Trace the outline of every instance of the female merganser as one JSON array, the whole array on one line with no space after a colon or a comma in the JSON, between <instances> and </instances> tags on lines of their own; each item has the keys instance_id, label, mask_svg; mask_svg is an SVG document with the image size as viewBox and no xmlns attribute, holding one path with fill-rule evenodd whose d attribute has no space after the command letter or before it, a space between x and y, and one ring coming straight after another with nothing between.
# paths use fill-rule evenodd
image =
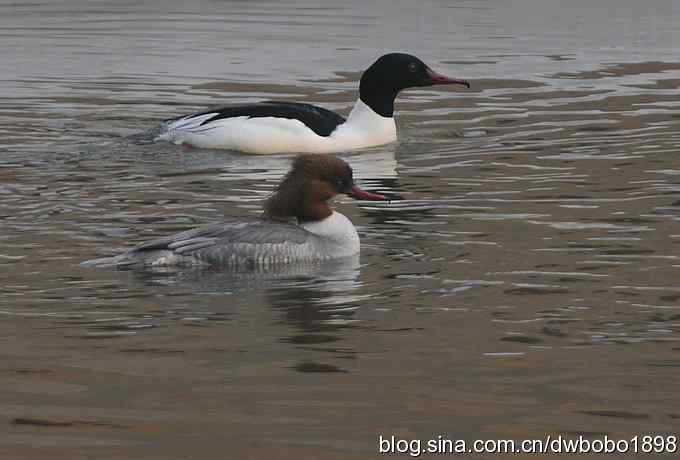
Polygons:
<instances>
[{"instance_id":1,"label":"female merganser","mask_svg":"<svg viewBox=\"0 0 680 460\"><path fill-rule=\"evenodd\" d=\"M143 243L119 255L83 262L84 266L115 267L190 265L216 265L238 269L265 268L293 262L314 262L329 259L346 257L358 254L360 248L358 235L352 223L343 215L332 210L328 201L339 193L344 193L356 199L385 200L384 196L364 191L354 184L352 169L346 162L331 155L307 155L299 155L293 162L291 169L271 196L264 202L264 214L258 218L236 218Z\"/></svg>"},{"instance_id":2,"label":"female merganser","mask_svg":"<svg viewBox=\"0 0 680 460\"><path fill-rule=\"evenodd\" d=\"M329 153L390 143L396 140L396 127L393 117L395 98L400 91L407 88L446 84L459 84L471 87L467 81L450 78L435 72L419 59L408 54L393 53L382 56L364 72L360 80L359 97L347 120L332 111L304 103L270 101L254 104L225 107L180 117L164 121L160 127L160 133L156 139L203 148L216 148L231 149L249 153L264 154L289 152L312 153Z\"/></svg>"}]
</instances>

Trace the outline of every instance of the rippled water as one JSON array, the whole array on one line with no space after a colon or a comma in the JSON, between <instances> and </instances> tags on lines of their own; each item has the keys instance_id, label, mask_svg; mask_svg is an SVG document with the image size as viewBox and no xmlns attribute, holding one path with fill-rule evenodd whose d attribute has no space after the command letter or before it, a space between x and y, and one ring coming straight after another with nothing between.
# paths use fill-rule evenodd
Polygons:
<instances>
[{"instance_id":1,"label":"rippled water","mask_svg":"<svg viewBox=\"0 0 680 460\"><path fill-rule=\"evenodd\" d=\"M680 350L680 182L680 61L680 4L674 1L471 1L323 4L310 2L124 2L0 3L0 134L0 312L2 332L1 405L5 424L2 457L193 458L258 458L365 458L377 455L378 434L408 438L542 438L546 434L629 436L636 433L677 433ZM399 142L345 155L364 187L402 198L380 206L339 199L336 206L358 226L363 250L360 260L264 275L193 271L145 273L84 269L78 263L158 236L219 220L224 215L253 215L289 165L290 155L257 156L137 142L134 136L165 118L219 104L274 99L307 101L346 113L353 104L360 70L381 54L396 50L414 53L443 73L472 80L472 90L442 88L406 91L398 100Z\"/></svg>"}]
</instances>

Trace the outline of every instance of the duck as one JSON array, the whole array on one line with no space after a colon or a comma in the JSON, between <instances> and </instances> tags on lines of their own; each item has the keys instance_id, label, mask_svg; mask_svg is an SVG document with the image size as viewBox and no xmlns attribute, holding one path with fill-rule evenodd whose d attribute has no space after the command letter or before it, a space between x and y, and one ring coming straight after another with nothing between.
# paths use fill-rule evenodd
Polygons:
<instances>
[{"instance_id":1,"label":"duck","mask_svg":"<svg viewBox=\"0 0 680 460\"><path fill-rule=\"evenodd\" d=\"M156 141L167 141L189 147L216 149L226 149L255 154L296 153L335 153L392 143L397 139L397 130L394 118L394 101L400 91L408 88L455 84L470 87L469 81L447 77L436 72L417 57L403 53L390 53L382 56L363 72L359 85L359 96L347 118L327 109L306 103L279 101L267 101L251 104L229 106L186 115L163 121L157 129Z\"/></svg>"},{"instance_id":2,"label":"duck","mask_svg":"<svg viewBox=\"0 0 680 460\"><path fill-rule=\"evenodd\" d=\"M265 202L261 216L246 218L229 218L223 221L142 243L117 255L83 262L82 266L129 268L160 267L198 265L250 270L268 268L303 262L314 263L326 260L355 256L360 252L359 236L353 224L347 217L331 208L329 201L340 193L359 200L388 200L385 196L363 190L355 184L352 169L346 161L329 154L301 154L294 158L291 168Z\"/></svg>"}]
</instances>

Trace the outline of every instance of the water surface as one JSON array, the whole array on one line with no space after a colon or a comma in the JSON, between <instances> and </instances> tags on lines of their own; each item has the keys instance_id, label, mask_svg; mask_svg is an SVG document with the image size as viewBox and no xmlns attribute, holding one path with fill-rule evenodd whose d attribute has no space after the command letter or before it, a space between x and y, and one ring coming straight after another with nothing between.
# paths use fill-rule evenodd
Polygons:
<instances>
[{"instance_id":1,"label":"water surface","mask_svg":"<svg viewBox=\"0 0 680 460\"><path fill-rule=\"evenodd\" d=\"M0 88L0 308L2 335L1 395L4 458L199 458L344 458L373 458L379 434L407 438L542 438L547 434L628 436L644 433L677 433L680 350L679 217L680 87L680 8L675 1L495 1L342 3L286 2L111 3L68 1L0 4L0 44L3 66ZM220 104L279 99L316 103L346 114L354 103L359 72L381 54L397 50L416 54L440 72L471 80L473 89L435 88L407 91L397 100L399 142L345 155L365 188L403 198L386 205L362 204L341 197L335 205L357 225L363 243L360 260L263 275L188 270L145 273L85 269L79 263L148 239L219 220L223 215L252 216L286 170L292 156L249 156L227 151L187 150L168 144L141 144L130 137L166 118Z\"/></svg>"}]
</instances>

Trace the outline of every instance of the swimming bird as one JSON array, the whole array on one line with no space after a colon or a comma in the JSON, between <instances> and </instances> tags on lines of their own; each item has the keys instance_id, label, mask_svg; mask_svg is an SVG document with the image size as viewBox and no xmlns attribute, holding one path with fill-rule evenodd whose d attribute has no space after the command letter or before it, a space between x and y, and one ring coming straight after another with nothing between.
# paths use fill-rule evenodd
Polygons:
<instances>
[{"instance_id":1,"label":"swimming bird","mask_svg":"<svg viewBox=\"0 0 680 460\"><path fill-rule=\"evenodd\" d=\"M84 266L107 267L160 267L182 265L210 265L241 269L265 268L298 262L313 262L352 256L359 253L360 247L357 231L349 219L329 206L329 200L341 193L362 200L387 200L384 196L364 191L354 183L352 168L344 161L332 155L303 154L296 157L289 172L264 204L264 212L260 217L236 218L146 242L115 256L83 262Z\"/></svg>"},{"instance_id":2,"label":"swimming bird","mask_svg":"<svg viewBox=\"0 0 680 460\"><path fill-rule=\"evenodd\" d=\"M305 103L270 101L252 104L230 106L174 118L162 122L157 140L163 140L194 147L230 149L249 153L266 154L290 152L303 153L330 153L386 144L397 140L396 125L394 119L394 101L399 92L407 88L449 84L470 85L467 81L447 77L437 73L415 56L401 53L390 53L379 58L362 74L359 87L359 97L347 119L332 111Z\"/></svg>"}]
</instances>

